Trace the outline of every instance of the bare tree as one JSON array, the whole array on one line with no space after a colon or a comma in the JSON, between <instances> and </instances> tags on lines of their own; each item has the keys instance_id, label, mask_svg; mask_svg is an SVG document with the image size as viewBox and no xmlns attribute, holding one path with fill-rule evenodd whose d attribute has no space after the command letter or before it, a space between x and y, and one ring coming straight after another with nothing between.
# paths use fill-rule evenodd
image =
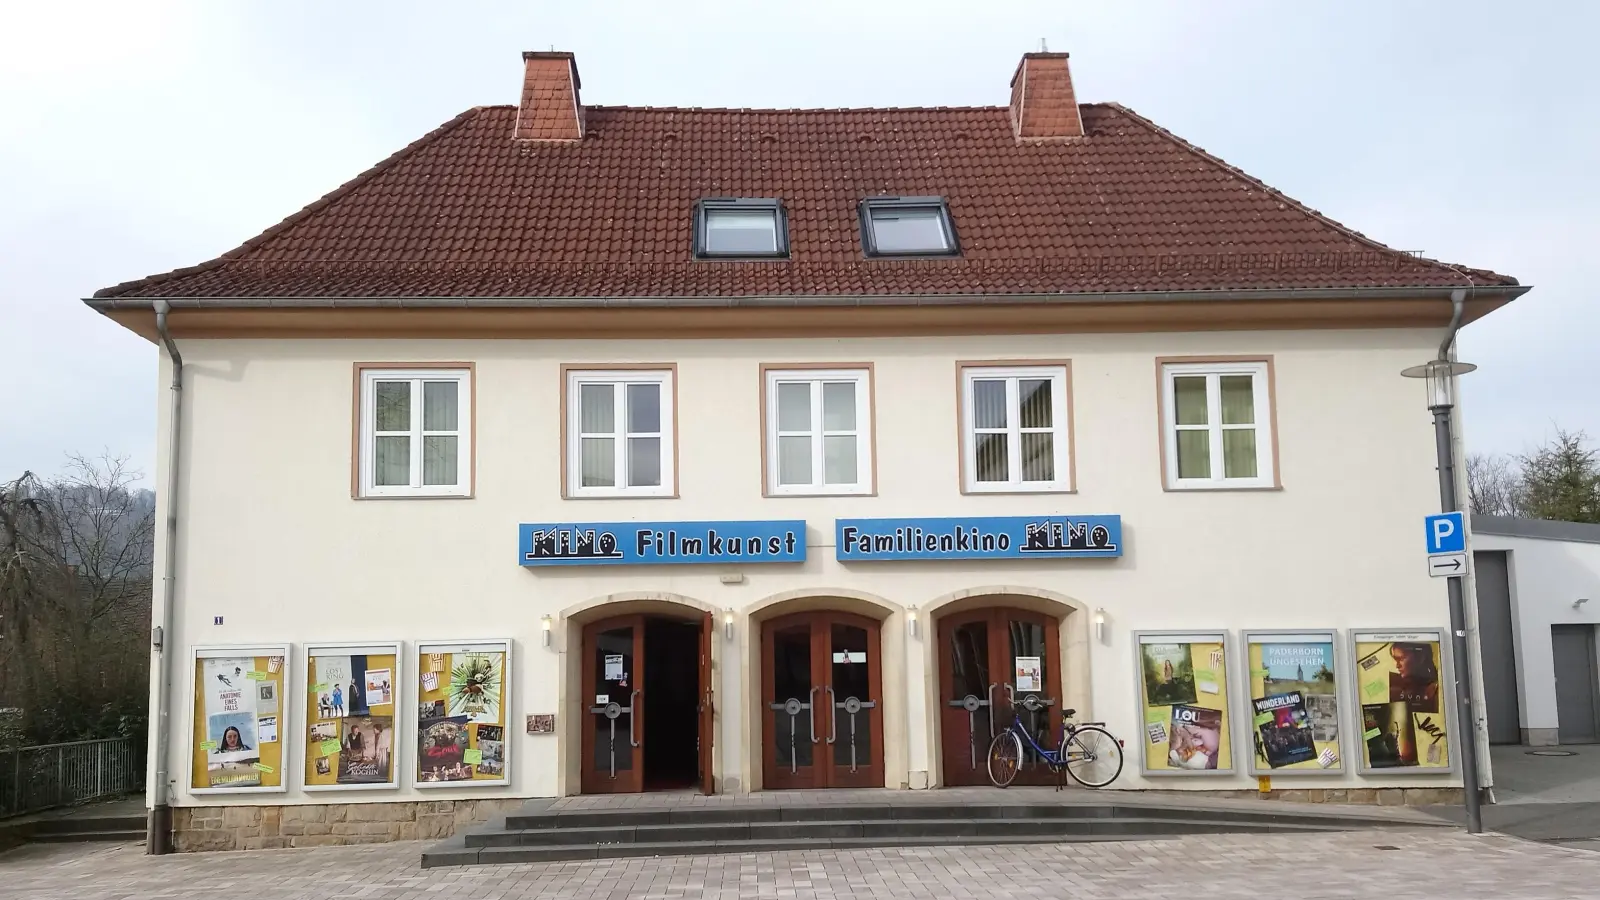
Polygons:
<instances>
[{"instance_id":1,"label":"bare tree","mask_svg":"<svg viewBox=\"0 0 1600 900\"><path fill-rule=\"evenodd\" d=\"M57 598L71 607L75 620L91 628L113 612L127 611L130 605L149 611L154 529L154 495L133 487L140 475L129 468L126 458L107 456L96 458L72 455L64 475L52 481L46 498L54 527L47 532L52 541L51 556L64 568L61 575L70 588Z\"/></svg>"},{"instance_id":2,"label":"bare tree","mask_svg":"<svg viewBox=\"0 0 1600 900\"><path fill-rule=\"evenodd\" d=\"M1524 487L1520 475L1511 458L1497 454L1473 453L1467 456L1466 465L1470 511L1476 514L1503 516L1522 516Z\"/></svg>"},{"instance_id":3,"label":"bare tree","mask_svg":"<svg viewBox=\"0 0 1600 900\"><path fill-rule=\"evenodd\" d=\"M74 456L63 475L44 483L30 474L0 486L0 707L21 711L21 725L28 741L45 742L132 733L142 728L147 692L148 652L146 642L151 596L155 496L137 487L139 476L122 458Z\"/></svg>"},{"instance_id":4,"label":"bare tree","mask_svg":"<svg viewBox=\"0 0 1600 900\"><path fill-rule=\"evenodd\" d=\"M37 536L45 530L46 506L40 499L41 487L37 478L30 472L24 472L19 478L0 486L0 658L16 652L28 639L28 628L38 591L39 574L47 561L38 553Z\"/></svg>"}]
</instances>

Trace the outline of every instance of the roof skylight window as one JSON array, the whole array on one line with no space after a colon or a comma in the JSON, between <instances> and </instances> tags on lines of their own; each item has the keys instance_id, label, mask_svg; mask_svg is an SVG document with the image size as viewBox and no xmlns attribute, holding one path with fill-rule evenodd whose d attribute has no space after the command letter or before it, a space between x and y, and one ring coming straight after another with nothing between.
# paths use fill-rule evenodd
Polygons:
<instances>
[{"instance_id":1,"label":"roof skylight window","mask_svg":"<svg viewBox=\"0 0 1600 900\"><path fill-rule=\"evenodd\" d=\"M862 200L860 211L864 248L867 256L930 256L959 254L959 246L947 204L942 197L878 197Z\"/></svg>"},{"instance_id":2,"label":"roof skylight window","mask_svg":"<svg viewBox=\"0 0 1600 900\"><path fill-rule=\"evenodd\" d=\"M703 258L783 258L788 256L787 218L781 201L774 199L742 198L708 198L697 202L695 214L695 256Z\"/></svg>"}]
</instances>

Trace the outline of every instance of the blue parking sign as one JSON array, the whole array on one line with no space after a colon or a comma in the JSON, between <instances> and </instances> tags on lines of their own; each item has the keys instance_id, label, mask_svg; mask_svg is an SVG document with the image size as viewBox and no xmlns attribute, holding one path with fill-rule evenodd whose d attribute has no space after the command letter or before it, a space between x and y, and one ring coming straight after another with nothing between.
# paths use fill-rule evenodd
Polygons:
<instances>
[{"instance_id":1,"label":"blue parking sign","mask_svg":"<svg viewBox=\"0 0 1600 900\"><path fill-rule=\"evenodd\" d=\"M1459 512L1425 516L1426 547L1428 555L1455 553L1465 552L1465 541L1463 513Z\"/></svg>"}]
</instances>

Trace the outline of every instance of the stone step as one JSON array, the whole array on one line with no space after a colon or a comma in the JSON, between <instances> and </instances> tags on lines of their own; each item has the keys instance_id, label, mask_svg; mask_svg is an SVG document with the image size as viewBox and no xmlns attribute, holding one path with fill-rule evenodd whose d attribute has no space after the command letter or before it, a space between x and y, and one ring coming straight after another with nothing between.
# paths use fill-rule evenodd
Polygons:
<instances>
[{"instance_id":1,"label":"stone step","mask_svg":"<svg viewBox=\"0 0 1600 900\"><path fill-rule=\"evenodd\" d=\"M573 829L569 835L550 829L460 835L426 850L422 857L422 867L656 856L703 855L762 851L1001 844L1006 843L1066 843L1115 840L1153 840L1187 834L1323 832L1344 830L1338 825L1280 825L1199 818L1124 818L1030 819L877 820L758 823L687 826L637 826L631 836L604 829Z\"/></svg>"},{"instance_id":2,"label":"stone step","mask_svg":"<svg viewBox=\"0 0 1600 900\"><path fill-rule=\"evenodd\" d=\"M421 864L423 868L459 865L484 865L653 856L689 856L796 850L863 849L879 847L920 847L964 844L1073 843L1157 839L1164 836L1077 835L1063 838L1039 835L999 836L979 842L939 838L812 838L741 840L696 843L668 842L603 845L572 845L485 847L464 847L458 837L424 851Z\"/></svg>"},{"instance_id":3,"label":"stone step","mask_svg":"<svg viewBox=\"0 0 1600 900\"><path fill-rule=\"evenodd\" d=\"M1313 830L1338 829L1337 824L1287 824L1188 817L1049 818L871 819L603 827L584 827L486 831L464 834L465 847L533 846L579 844L611 845L641 843L711 843L735 840L865 838L890 837L983 837L1027 834L1056 835L1139 833Z\"/></svg>"},{"instance_id":4,"label":"stone step","mask_svg":"<svg viewBox=\"0 0 1600 900\"><path fill-rule=\"evenodd\" d=\"M577 812L549 812L508 815L500 827L509 831L586 828L626 828L726 824L754 824L768 822L974 819L1022 819L1069 820L1135 817L1144 819L1205 817L1274 824L1340 825L1358 827L1393 822L1381 816L1319 811L1266 809L1250 810L1108 803L1094 804L983 805L978 804L932 804L803 806L689 807L666 809L625 809Z\"/></svg>"},{"instance_id":5,"label":"stone step","mask_svg":"<svg viewBox=\"0 0 1600 900\"><path fill-rule=\"evenodd\" d=\"M95 831L78 831L34 832L29 840L41 843L115 842L143 843L146 839L146 831L142 827L136 830L126 829Z\"/></svg>"},{"instance_id":6,"label":"stone step","mask_svg":"<svg viewBox=\"0 0 1600 900\"><path fill-rule=\"evenodd\" d=\"M144 816L100 816L96 817L68 817L41 819L33 823L32 832L39 840L44 835L63 835L86 832L104 832L137 831L143 834L147 824Z\"/></svg>"}]
</instances>

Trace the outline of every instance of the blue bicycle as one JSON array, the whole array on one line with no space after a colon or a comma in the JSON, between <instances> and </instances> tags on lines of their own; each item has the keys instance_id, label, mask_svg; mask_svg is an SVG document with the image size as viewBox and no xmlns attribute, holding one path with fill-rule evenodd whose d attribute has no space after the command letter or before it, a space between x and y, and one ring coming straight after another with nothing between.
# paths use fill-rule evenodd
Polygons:
<instances>
[{"instance_id":1,"label":"blue bicycle","mask_svg":"<svg viewBox=\"0 0 1600 900\"><path fill-rule=\"evenodd\" d=\"M1058 749L1051 749L1041 746L1024 724L1018 707L1035 713L1051 705L1052 701L1028 693L1019 704L1009 684L1006 691L1013 710L1013 721L992 739L987 758L988 773L995 786L1005 788L1014 781L1024 762L1024 740L1036 757L1046 765L1056 777L1056 790L1062 790L1066 774L1085 787L1098 788L1110 784L1120 773L1123 763L1122 742L1106 730L1103 723L1073 723L1069 721L1077 711L1064 708L1062 730Z\"/></svg>"}]
</instances>

